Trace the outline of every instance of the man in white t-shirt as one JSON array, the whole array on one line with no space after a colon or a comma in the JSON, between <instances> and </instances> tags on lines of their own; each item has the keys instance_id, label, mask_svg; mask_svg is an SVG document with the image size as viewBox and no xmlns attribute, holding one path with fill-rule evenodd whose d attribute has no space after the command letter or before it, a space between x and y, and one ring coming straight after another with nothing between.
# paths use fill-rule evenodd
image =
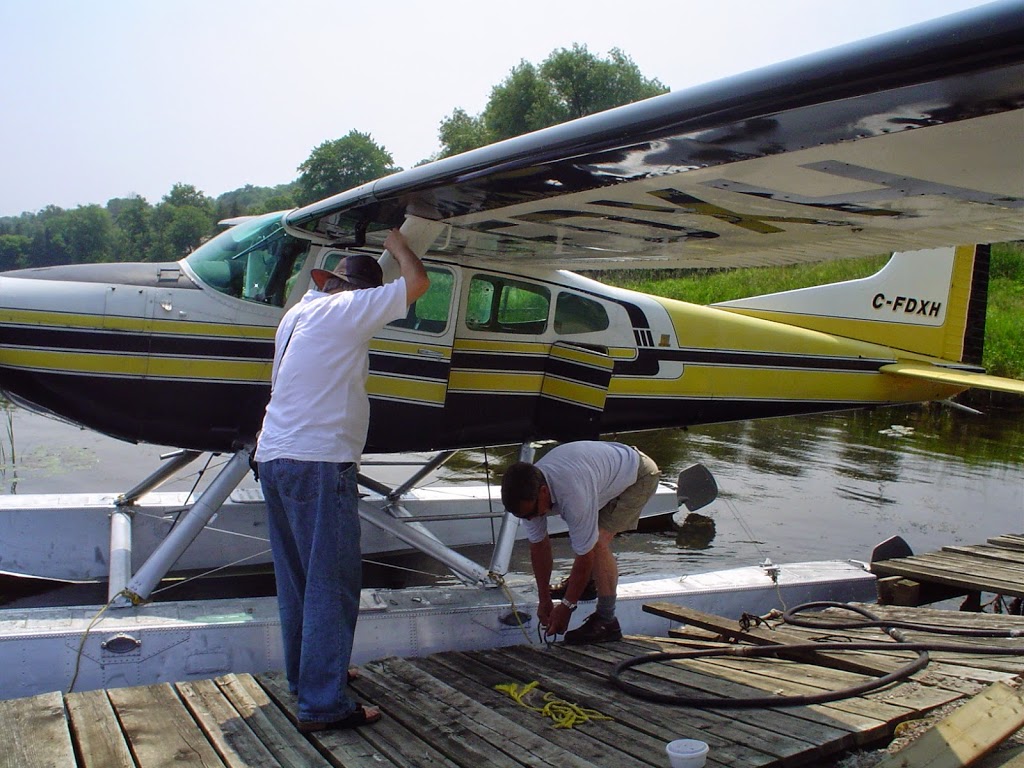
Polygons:
<instances>
[{"instance_id":1,"label":"man in white t-shirt","mask_svg":"<svg viewBox=\"0 0 1024 768\"><path fill-rule=\"evenodd\" d=\"M534 464L519 462L507 469L502 482L502 501L508 511L523 520L530 543L531 562L538 589L538 619L548 635L564 634L567 645L620 640L622 635L615 612L618 569L610 544L617 533L636 529L643 507L657 489L661 471L652 460L635 448L620 443L597 441L578 441L557 446ZM552 602L550 581L553 559L546 518L548 514L559 514L566 524L575 559L565 587L565 596L557 603ZM596 584L598 597L597 610L577 629L566 632L571 616L592 575Z\"/></svg>"},{"instance_id":2,"label":"man in white t-shirt","mask_svg":"<svg viewBox=\"0 0 1024 768\"><path fill-rule=\"evenodd\" d=\"M353 701L346 692L361 587L361 561L356 470L368 433L369 403L366 389L370 339L388 323L405 317L409 306L427 290L430 281L421 262L398 230L391 231L384 245L400 266L401 278L382 286L382 271L376 259L362 254L348 254L333 272L314 268L310 274L317 290L311 289L283 318L277 331L271 395L255 455L267 508L284 647L285 669L290 690L298 696L298 728L304 732L356 727L380 720L380 711Z\"/></svg>"}]
</instances>

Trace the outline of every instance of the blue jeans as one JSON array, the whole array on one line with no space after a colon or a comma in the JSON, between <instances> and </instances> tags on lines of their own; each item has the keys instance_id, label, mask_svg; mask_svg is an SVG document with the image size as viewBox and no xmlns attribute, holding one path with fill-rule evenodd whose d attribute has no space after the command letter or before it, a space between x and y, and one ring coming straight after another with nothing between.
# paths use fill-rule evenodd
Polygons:
<instances>
[{"instance_id":1,"label":"blue jeans","mask_svg":"<svg viewBox=\"0 0 1024 768\"><path fill-rule=\"evenodd\" d=\"M344 717L354 710L356 704L346 693L347 675L358 613L361 584L361 559L356 472L355 465L279 459L259 464L260 481L267 507L284 649L285 670L290 689L298 694L298 718L305 721L330 721Z\"/></svg>"}]
</instances>

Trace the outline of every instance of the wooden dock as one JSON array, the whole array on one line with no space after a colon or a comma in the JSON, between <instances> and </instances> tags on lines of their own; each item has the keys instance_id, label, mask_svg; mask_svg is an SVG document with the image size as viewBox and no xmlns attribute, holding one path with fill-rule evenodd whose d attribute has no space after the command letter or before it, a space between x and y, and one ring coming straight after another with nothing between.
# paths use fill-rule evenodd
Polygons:
<instances>
[{"instance_id":1,"label":"wooden dock","mask_svg":"<svg viewBox=\"0 0 1024 768\"><path fill-rule=\"evenodd\" d=\"M988 539L987 543L978 545L945 546L939 551L919 555L907 554L871 563L871 570L879 579L880 601L900 605L922 605L956 597L967 596L964 610L980 610L982 593L989 593L1020 602L1024 597L1024 534L1005 534Z\"/></svg>"},{"instance_id":2,"label":"wooden dock","mask_svg":"<svg viewBox=\"0 0 1024 768\"><path fill-rule=\"evenodd\" d=\"M713 645L716 641L700 628L688 627L676 638L629 637L620 642L586 647L522 646L487 651L443 653L424 658L379 660L366 665L353 687L362 701L380 706L386 715L378 724L353 731L301 735L294 726L294 703L280 675L230 675L214 679L0 701L0 767L85 766L144 768L159 766L265 766L374 768L520 766L641 768L666 765L665 743L678 737L700 738L711 746L708 766L829 766L842 752L887 743L899 723L920 718L946 703L964 701L996 680L1016 681L1024 671L1024 656L980 656L967 653L933 653L931 663L908 680L860 697L815 706L729 710L683 708L638 700L609 685L605 677L616 663L639 654L686 645ZM767 693L806 693L845 687L866 677L855 672L770 659L717 658L709 661L666 662L643 667L646 679L668 682L690 695L763 696ZM881 616L977 627L1024 628L1024 617L871 606ZM553 719L512 699L495 685L538 683L523 701L541 708L545 693L612 719L590 719L571 728L555 728ZM897 651L856 655L868 668L895 666L916 654ZM876 640L885 638L877 629L828 634ZM785 633L806 641L823 632L786 626ZM968 641L1023 646L1020 639Z\"/></svg>"}]
</instances>

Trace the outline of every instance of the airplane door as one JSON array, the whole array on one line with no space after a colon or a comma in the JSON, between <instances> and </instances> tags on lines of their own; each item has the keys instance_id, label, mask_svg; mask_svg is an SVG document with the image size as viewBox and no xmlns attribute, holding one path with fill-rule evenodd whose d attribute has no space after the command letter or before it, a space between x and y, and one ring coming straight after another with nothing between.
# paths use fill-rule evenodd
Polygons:
<instances>
[{"instance_id":1,"label":"airplane door","mask_svg":"<svg viewBox=\"0 0 1024 768\"><path fill-rule=\"evenodd\" d=\"M614 364L601 342L607 343L608 312L600 302L548 281L479 272L470 278L454 349L447 405L448 427L456 440L468 444L493 444L526 441L542 436L567 440L598 435Z\"/></svg>"},{"instance_id":2,"label":"airplane door","mask_svg":"<svg viewBox=\"0 0 1024 768\"><path fill-rule=\"evenodd\" d=\"M600 424L612 375L613 363L605 348L584 346L560 340L551 345L542 383L536 417L537 424L559 441L597 438L600 432Z\"/></svg>"},{"instance_id":3,"label":"airplane door","mask_svg":"<svg viewBox=\"0 0 1024 768\"><path fill-rule=\"evenodd\" d=\"M447 266L426 264L431 283L427 293L411 306L406 317L390 324L370 343L370 375L367 386L371 404L371 415L366 452L421 450L433 440L441 442L455 331L454 300L458 296L459 272Z\"/></svg>"},{"instance_id":4,"label":"airplane door","mask_svg":"<svg viewBox=\"0 0 1024 768\"><path fill-rule=\"evenodd\" d=\"M151 399L145 382L148 374L151 339L148 326L147 290L123 285L107 285L105 289L102 329L109 340L103 346L118 353L105 356L103 366L106 377L100 380L105 389L103 396L95 396L84 386L80 395L89 401L81 407L91 410L91 423L109 425L102 431L132 440L141 440L143 433L143 415ZM82 381L91 382L86 376Z\"/></svg>"}]
</instances>

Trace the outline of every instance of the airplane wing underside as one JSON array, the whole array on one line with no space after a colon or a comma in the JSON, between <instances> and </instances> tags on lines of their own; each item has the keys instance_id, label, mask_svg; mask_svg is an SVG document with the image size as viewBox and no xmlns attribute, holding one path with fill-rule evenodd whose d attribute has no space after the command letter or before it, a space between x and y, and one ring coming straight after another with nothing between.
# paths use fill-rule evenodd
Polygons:
<instances>
[{"instance_id":1,"label":"airplane wing underside","mask_svg":"<svg viewBox=\"0 0 1024 768\"><path fill-rule=\"evenodd\" d=\"M997 242L1024 238L1024 3L999 3L723 81L633 104L395 174L290 213L286 220L293 233L317 240L378 248L386 231L407 213L447 224L430 252L459 262L590 269L646 266L711 268L781 264L975 242Z\"/></svg>"}]
</instances>

